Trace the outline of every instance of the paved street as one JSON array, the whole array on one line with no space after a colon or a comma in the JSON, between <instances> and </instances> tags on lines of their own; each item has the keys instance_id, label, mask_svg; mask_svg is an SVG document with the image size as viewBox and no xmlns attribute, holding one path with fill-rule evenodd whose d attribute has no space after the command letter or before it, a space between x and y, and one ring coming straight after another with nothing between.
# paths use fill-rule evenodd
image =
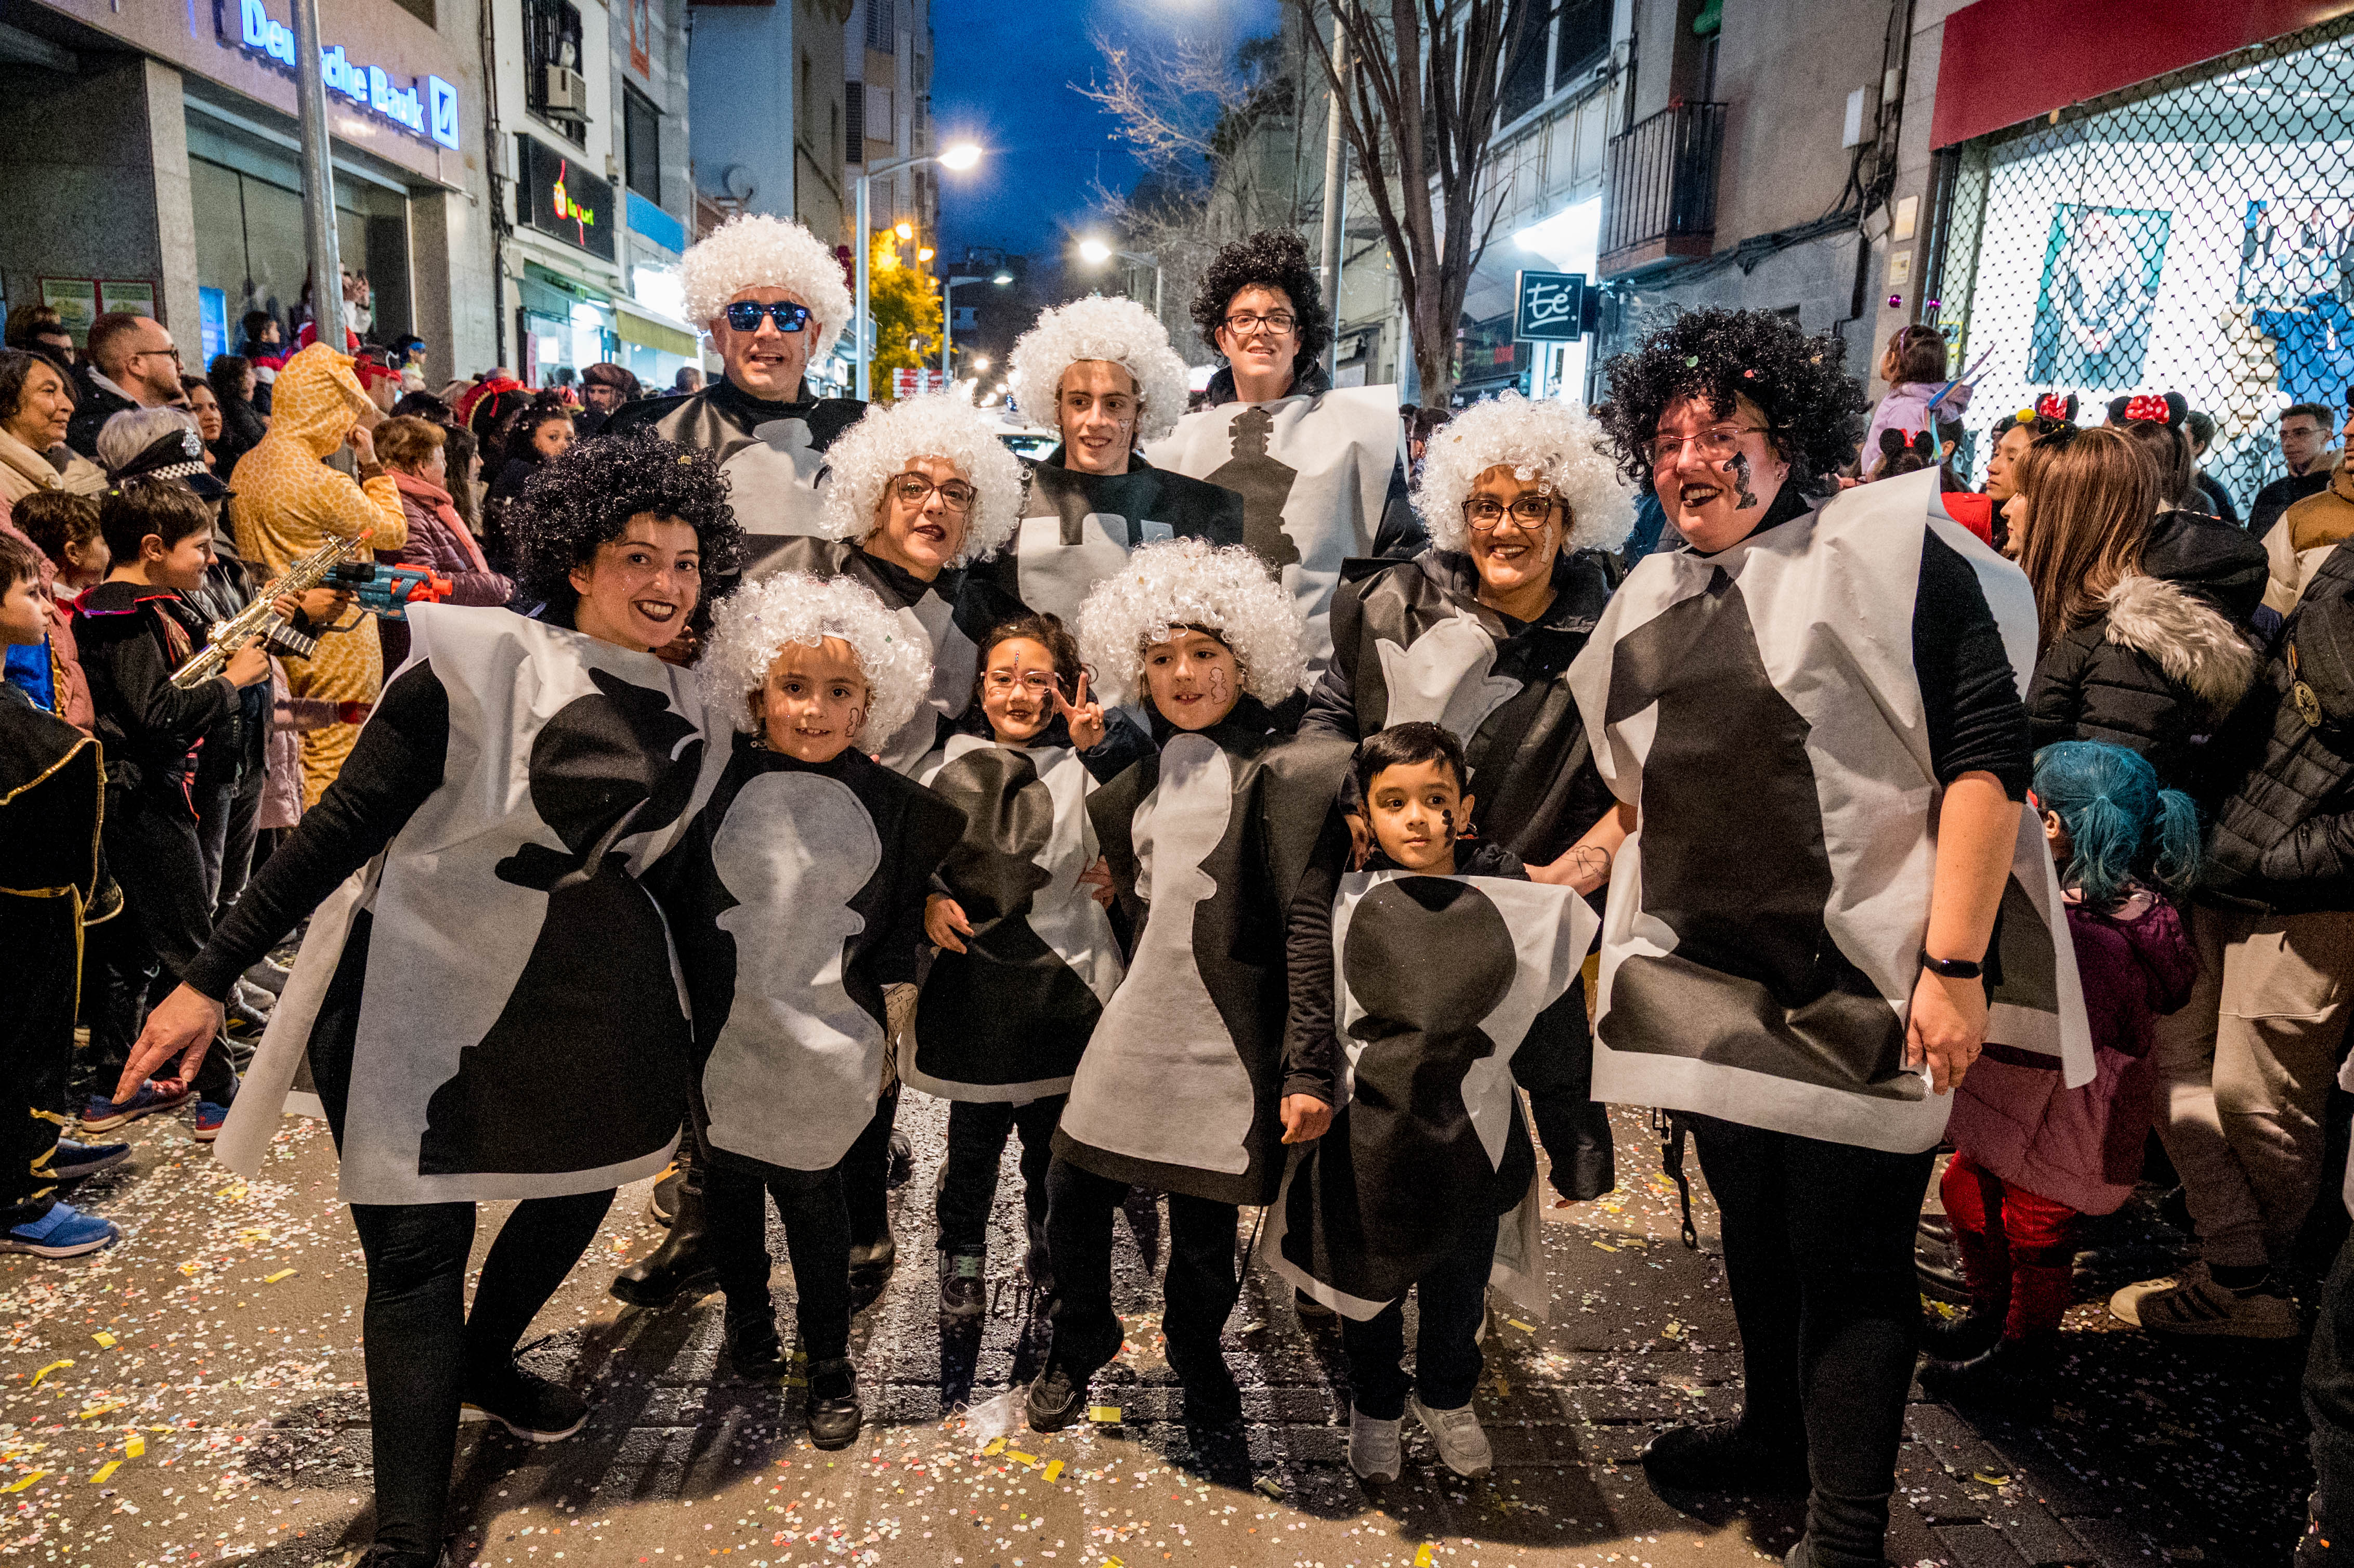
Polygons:
<instances>
[{"instance_id":1,"label":"paved street","mask_svg":"<svg viewBox=\"0 0 2354 1568\"><path fill-rule=\"evenodd\" d=\"M840 1563L1006 1568L1242 1564L1312 1568L1503 1568L1516 1564L1715 1564L1778 1559L1796 1534L1796 1508L1655 1497L1631 1458L1661 1423L1734 1408L1737 1362L1709 1204L1692 1160L1702 1251L1686 1252L1644 1118L1620 1112L1621 1190L1597 1203L1549 1212L1554 1320L1498 1324L1479 1407L1499 1457L1494 1477L1473 1484L1445 1479L1411 1421L1405 1478L1371 1493L1345 1469L1345 1377L1335 1333L1299 1329L1284 1288L1256 1273L1226 1340L1246 1385L1246 1436L1198 1445L1178 1420L1130 1225L1122 1241L1129 1346L1095 1389L1119 1424L988 1442L996 1397L1035 1366L1024 1298L1009 1277L981 1330L951 1337L937 1327L928 1213L945 1107L911 1094L901 1116L917 1146L917 1178L897 1197L902 1264L887 1293L855 1326L869 1426L855 1448L829 1457L801 1438L798 1390L743 1383L723 1364L719 1298L657 1314L625 1311L603 1291L613 1268L657 1243L642 1186L623 1192L593 1251L534 1328L527 1361L597 1401L585 1433L538 1450L473 1428L461 1448L455 1509L477 1563L593 1565L741 1558L756 1568ZM360 1253L334 1202L333 1150L321 1124L289 1120L267 1180L245 1184L217 1166L178 1119L136 1125L137 1160L82 1189L129 1236L93 1262L0 1261L0 1561L135 1565L242 1560L276 1568L341 1561L368 1537L369 1445L359 1348ZM2172 1346L2108 1328L2106 1289L2164 1266L2171 1238L2138 1208L2100 1228L2052 1423L2041 1431L1977 1424L1931 1403L1914 1405L1891 1557L1977 1568L2055 1563L2283 1562L2309 1483L2296 1385L2302 1344ZM1010 1160L990 1269L1009 1276L1020 1260Z\"/></svg>"}]
</instances>

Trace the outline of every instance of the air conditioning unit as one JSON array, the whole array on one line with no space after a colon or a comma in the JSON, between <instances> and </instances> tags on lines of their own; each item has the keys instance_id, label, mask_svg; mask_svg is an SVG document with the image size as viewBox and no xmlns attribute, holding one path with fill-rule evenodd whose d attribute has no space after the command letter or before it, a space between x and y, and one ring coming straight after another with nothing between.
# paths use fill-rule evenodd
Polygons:
<instances>
[{"instance_id":1,"label":"air conditioning unit","mask_svg":"<svg viewBox=\"0 0 2354 1568\"><path fill-rule=\"evenodd\" d=\"M587 112L587 82L578 72L558 64L545 67L543 101L545 109L551 113L585 116Z\"/></svg>"}]
</instances>

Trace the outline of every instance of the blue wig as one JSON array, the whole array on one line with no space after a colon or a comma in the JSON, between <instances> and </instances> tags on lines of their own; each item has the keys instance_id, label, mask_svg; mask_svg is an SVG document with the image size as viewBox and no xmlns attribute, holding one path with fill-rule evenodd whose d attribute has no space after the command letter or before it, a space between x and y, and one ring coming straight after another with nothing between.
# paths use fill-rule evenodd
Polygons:
<instances>
[{"instance_id":1,"label":"blue wig","mask_svg":"<svg viewBox=\"0 0 2354 1568\"><path fill-rule=\"evenodd\" d=\"M2062 880L2078 887L2087 906L2102 909L2121 901L2135 882L2147 883L2179 896L2198 878L2202 843L2196 805L2186 794L2161 787L2154 768L2139 753L2104 743L2072 741L2049 745L2036 755L2032 790L2043 809L2058 812L2071 840L2073 857Z\"/></svg>"}]
</instances>

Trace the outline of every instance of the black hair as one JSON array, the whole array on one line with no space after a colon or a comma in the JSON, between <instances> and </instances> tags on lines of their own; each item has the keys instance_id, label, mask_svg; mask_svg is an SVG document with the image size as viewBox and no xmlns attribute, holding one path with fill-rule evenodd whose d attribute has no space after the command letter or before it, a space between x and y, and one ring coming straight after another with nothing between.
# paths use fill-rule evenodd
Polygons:
<instances>
[{"instance_id":1,"label":"black hair","mask_svg":"<svg viewBox=\"0 0 2354 1568\"><path fill-rule=\"evenodd\" d=\"M1054 662L1055 679L1066 701L1076 702L1079 680L1085 670L1076 639L1058 616L1042 611L1006 620L992 627L979 644L973 696L977 705L993 649L1006 641L1024 639L1035 641L1047 650Z\"/></svg>"},{"instance_id":2,"label":"black hair","mask_svg":"<svg viewBox=\"0 0 2354 1568\"><path fill-rule=\"evenodd\" d=\"M1315 358L1310 345L1321 345L1330 335L1331 321L1322 298L1317 270L1299 233L1267 229L1230 243L1219 250L1204 272L1191 306L1191 316L1204 344L1218 353L1217 335L1235 296L1254 286L1281 291L1288 299L1296 320L1294 339L1303 362Z\"/></svg>"},{"instance_id":3,"label":"black hair","mask_svg":"<svg viewBox=\"0 0 2354 1568\"><path fill-rule=\"evenodd\" d=\"M1436 723L1418 721L1400 724L1377 732L1360 743L1351 767L1359 799L1369 800L1374 781L1386 768L1444 761L1453 771L1458 793L1467 787L1469 768L1462 745L1453 734Z\"/></svg>"},{"instance_id":4,"label":"black hair","mask_svg":"<svg viewBox=\"0 0 2354 1568\"><path fill-rule=\"evenodd\" d=\"M1790 482L1803 493L1820 493L1854 454L1862 434L1868 405L1859 386L1844 370L1844 346L1834 334L1808 337L1790 320L1770 311L1711 309L1687 313L1606 365L1610 397L1595 412L1606 433L1605 448L1627 479L1643 492L1653 493L1652 464L1646 450L1669 406L1687 397L1702 398L1720 419L1732 413L1736 395L1749 397L1766 415L1776 449L1791 465Z\"/></svg>"},{"instance_id":5,"label":"black hair","mask_svg":"<svg viewBox=\"0 0 2354 1568\"><path fill-rule=\"evenodd\" d=\"M1868 477L1874 480L1894 477L1925 469L1935 464L1936 438L1925 430L1910 437L1902 429L1892 427L1882 429L1879 443L1881 454Z\"/></svg>"},{"instance_id":6,"label":"black hair","mask_svg":"<svg viewBox=\"0 0 2354 1568\"><path fill-rule=\"evenodd\" d=\"M262 344L264 332L270 325L275 323L275 318L268 311L255 310L244 313L240 324L245 344L257 346Z\"/></svg>"},{"instance_id":7,"label":"black hair","mask_svg":"<svg viewBox=\"0 0 2354 1568\"><path fill-rule=\"evenodd\" d=\"M405 394L394 404L388 414L389 418L416 417L450 429L457 428L457 422L453 412L445 400L431 392L416 391Z\"/></svg>"},{"instance_id":8,"label":"black hair","mask_svg":"<svg viewBox=\"0 0 2354 1568\"><path fill-rule=\"evenodd\" d=\"M2173 425L2147 419L2129 419L2119 427L2151 460L2156 469L2161 509L2178 509L2189 506L2205 507L2205 499L2196 482L2197 469L2189 440L2184 431Z\"/></svg>"},{"instance_id":9,"label":"black hair","mask_svg":"<svg viewBox=\"0 0 2354 1568\"><path fill-rule=\"evenodd\" d=\"M46 367L58 372L70 389L73 378L46 355L27 349L0 349L0 420L10 418L19 412L27 382L37 367Z\"/></svg>"},{"instance_id":10,"label":"black hair","mask_svg":"<svg viewBox=\"0 0 2354 1568\"><path fill-rule=\"evenodd\" d=\"M739 567L744 537L729 503L729 482L709 454L644 432L579 443L538 468L505 515L504 525L519 558L515 576L520 601L543 601L567 619L578 598L568 578L573 569L592 560L600 546L622 536L631 517L646 513L687 523L697 535L704 584L690 627L699 630L706 622L713 584Z\"/></svg>"},{"instance_id":11,"label":"black hair","mask_svg":"<svg viewBox=\"0 0 2354 1568\"><path fill-rule=\"evenodd\" d=\"M2279 423L2299 416L2312 418L2327 431L2333 428L2335 421L2333 412L2325 405L2316 402L2300 402L2283 409L2277 418Z\"/></svg>"},{"instance_id":12,"label":"black hair","mask_svg":"<svg viewBox=\"0 0 2354 1568\"><path fill-rule=\"evenodd\" d=\"M0 592L4 592L23 581L38 582L45 564L41 552L22 539L11 535L0 535Z\"/></svg>"},{"instance_id":13,"label":"black hair","mask_svg":"<svg viewBox=\"0 0 2354 1568\"><path fill-rule=\"evenodd\" d=\"M36 491L13 503L12 519L17 528L61 568L66 565L65 549L69 544L85 544L100 532L99 507L94 498L58 489Z\"/></svg>"},{"instance_id":14,"label":"black hair","mask_svg":"<svg viewBox=\"0 0 2354 1568\"><path fill-rule=\"evenodd\" d=\"M2195 449L2211 445L2218 428L2215 418L2206 411L2193 409L2186 416L2186 429Z\"/></svg>"},{"instance_id":15,"label":"black hair","mask_svg":"<svg viewBox=\"0 0 2354 1568\"><path fill-rule=\"evenodd\" d=\"M100 528L116 566L128 566L140 560L143 540L153 535L169 550L183 539L200 531L209 534L215 524L213 509L183 482L175 479L133 478L107 489L100 498Z\"/></svg>"},{"instance_id":16,"label":"black hair","mask_svg":"<svg viewBox=\"0 0 2354 1568\"><path fill-rule=\"evenodd\" d=\"M214 356L209 363L204 378L211 387L225 408L233 402L245 400L244 377L251 370L250 361L241 356L224 354Z\"/></svg>"}]
</instances>

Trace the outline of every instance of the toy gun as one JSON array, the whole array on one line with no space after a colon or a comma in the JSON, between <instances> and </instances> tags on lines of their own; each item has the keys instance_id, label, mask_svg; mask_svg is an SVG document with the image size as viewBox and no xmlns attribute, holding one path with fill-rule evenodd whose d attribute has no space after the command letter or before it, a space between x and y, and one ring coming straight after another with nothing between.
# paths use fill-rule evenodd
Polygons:
<instances>
[{"instance_id":1,"label":"toy gun","mask_svg":"<svg viewBox=\"0 0 2354 1568\"><path fill-rule=\"evenodd\" d=\"M294 561L235 615L212 624L207 645L172 673L171 683L177 689L189 690L222 673L229 658L247 642L258 637L285 652L302 654L309 652L275 607L281 597L297 597L319 586L330 574L369 549L366 535L355 537L333 537Z\"/></svg>"},{"instance_id":2,"label":"toy gun","mask_svg":"<svg viewBox=\"0 0 2354 1568\"><path fill-rule=\"evenodd\" d=\"M325 586L352 591L361 609L386 620L405 620L407 608L410 603L445 601L454 590L452 580L425 568L392 566L370 561L352 561L337 566Z\"/></svg>"}]
</instances>

